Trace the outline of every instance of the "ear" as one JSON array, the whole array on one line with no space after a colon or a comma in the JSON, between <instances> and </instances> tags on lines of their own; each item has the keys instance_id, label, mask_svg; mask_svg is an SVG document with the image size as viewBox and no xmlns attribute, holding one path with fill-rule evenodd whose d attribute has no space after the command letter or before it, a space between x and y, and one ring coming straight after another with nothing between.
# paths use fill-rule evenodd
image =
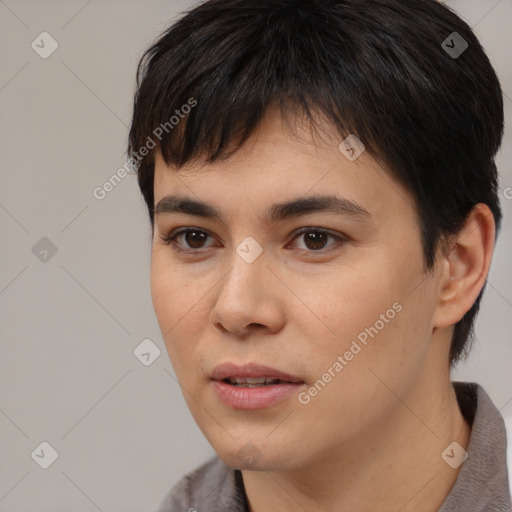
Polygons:
<instances>
[{"instance_id":1,"label":"ear","mask_svg":"<svg viewBox=\"0 0 512 512\"><path fill-rule=\"evenodd\" d=\"M441 256L441 260L438 264L440 268L438 287L438 301L433 320L433 327L438 328L448 327L457 323L471 307L476 300L485 283L490 267L495 241L495 224L493 214L487 205L479 203L471 211L463 227L457 235L455 235L446 253Z\"/></svg>"}]
</instances>

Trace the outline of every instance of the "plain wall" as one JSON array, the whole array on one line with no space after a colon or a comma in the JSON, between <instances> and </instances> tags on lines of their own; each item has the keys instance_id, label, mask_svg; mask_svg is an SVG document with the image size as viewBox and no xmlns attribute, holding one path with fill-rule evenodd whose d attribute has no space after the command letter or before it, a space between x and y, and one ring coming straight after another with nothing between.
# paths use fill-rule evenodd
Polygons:
<instances>
[{"instance_id":1,"label":"plain wall","mask_svg":"<svg viewBox=\"0 0 512 512\"><path fill-rule=\"evenodd\" d=\"M194 4L186 1L54 0L6 0L0 3L0 138L2 142L0 204L1 251L0 280L0 509L12 512L131 512L155 509L174 482L214 453L188 413L169 361L152 308L149 286L150 228L146 209L133 175L128 175L101 200L92 194L125 163L125 149L131 113L136 65L142 53L178 13ZM512 0L455 0L448 2L475 30L499 74L505 94L506 134L498 159L504 220L477 326L477 338L471 357L454 372L454 379L480 382L504 414L512 415L512 272L512 188L512 146L512 77L511 52ZM151 339L162 353L150 366L144 366L132 353L143 339ZM45 441L55 448L59 458L47 469L42 469L30 455ZM39 52L51 49L51 39L38 37L45 30L58 42L58 49L45 60L30 46L35 39Z\"/></svg>"}]
</instances>

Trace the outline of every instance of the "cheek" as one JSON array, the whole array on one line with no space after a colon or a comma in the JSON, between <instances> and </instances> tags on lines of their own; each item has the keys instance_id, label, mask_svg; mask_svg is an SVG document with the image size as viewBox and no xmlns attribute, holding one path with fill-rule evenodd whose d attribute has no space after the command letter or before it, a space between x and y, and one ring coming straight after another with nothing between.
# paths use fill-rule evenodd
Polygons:
<instances>
[{"instance_id":1,"label":"cheek","mask_svg":"<svg viewBox=\"0 0 512 512\"><path fill-rule=\"evenodd\" d=\"M336 379L338 383L342 380L352 389L371 388L378 384L370 369L391 383L409 379L419 364L430 339L430 328L429 319L432 297L420 288L411 293L411 284L418 282L418 273L399 271L395 268L374 265L366 267L366 273L353 269L345 274L341 273L331 281L324 293L310 296L308 304L322 322L318 322L318 332L322 331L322 352L314 351L309 360L314 374L325 373L338 360L338 356L343 357L343 369L336 374L345 376L341 379ZM309 334L310 342L315 340L310 327ZM330 296L334 300L325 300Z\"/></svg>"},{"instance_id":2,"label":"cheek","mask_svg":"<svg viewBox=\"0 0 512 512\"><path fill-rule=\"evenodd\" d=\"M361 271L351 268L348 272L331 275L321 293L307 296L307 304L323 325L324 334L336 340L334 348L338 350L348 349L352 340L362 333L363 337L366 330L378 322L379 331L382 330L380 316L385 314L386 326L397 316L393 304L400 300L400 288L397 283L383 281L382 277L386 272L371 273L367 270Z\"/></svg>"},{"instance_id":3,"label":"cheek","mask_svg":"<svg viewBox=\"0 0 512 512\"><path fill-rule=\"evenodd\" d=\"M166 265L162 256L158 254L158 250L154 249L152 256L150 280L152 302L162 334L168 331L176 321L178 312L177 309L180 303L176 291L181 288L177 275Z\"/></svg>"},{"instance_id":4,"label":"cheek","mask_svg":"<svg viewBox=\"0 0 512 512\"><path fill-rule=\"evenodd\" d=\"M394 400L390 389L400 396L404 395L423 371L431 341L431 334L428 316L430 307L426 297L416 297L411 295L390 303L387 298L378 305L372 304L373 316L367 317L365 326L356 326L357 333L350 338L350 346L344 347L351 360L344 369L345 383L349 389L357 389L359 394L366 397L369 402L376 406L376 402ZM352 356L351 352L358 352Z\"/></svg>"},{"instance_id":5,"label":"cheek","mask_svg":"<svg viewBox=\"0 0 512 512\"><path fill-rule=\"evenodd\" d=\"M162 251L155 250L152 257L150 281L153 306L160 329L171 361L176 370L191 356L195 345L191 340L198 339L205 324L204 320L205 316L204 310L205 292L196 280L187 279L185 273L177 271L177 269L170 265Z\"/></svg>"},{"instance_id":6,"label":"cheek","mask_svg":"<svg viewBox=\"0 0 512 512\"><path fill-rule=\"evenodd\" d=\"M385 314L390 309L386 300L380 303L374 299L370 306L366 301L364 319L360 315L356 322L347 323L340 322L337 329L341 333L320 358L314 353L309 359L315 367L310 367L310 385L300 404L309 403L300 409L311 424L316 424L319 415L326 414L334 421L325 423L321 428L326 438L352 436L364 425L378 424L388 413L390 408L399 407L400 403L395 396L405 396L420 372L427 344L420 336L420 331L415 322L417 313L410 303L398 304L387 315L388 323L380 319L380 313ZM355 306L351 304L353 311L357 313Z\"/></svg>"},{"instance_id":7,"label":"cheek","mask_svg":"<svg viewBox=\"0 0 512 512\"><path fill-rule=\"evenodd\" d=\"M152 255L150 281L152 302L159 322L162 328L170 329L179 322L187 322L188 313L194 314L194 308L199 304L207 289L204 280L190 275L169 257L167 253L170 249L166 247L154 247Z\"/></svg>"}]
</instances>

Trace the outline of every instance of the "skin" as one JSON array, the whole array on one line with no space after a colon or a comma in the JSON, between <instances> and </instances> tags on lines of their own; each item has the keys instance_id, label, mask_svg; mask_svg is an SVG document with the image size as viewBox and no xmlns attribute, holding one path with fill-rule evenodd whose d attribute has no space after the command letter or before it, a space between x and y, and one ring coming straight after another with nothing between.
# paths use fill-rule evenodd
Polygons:
<instances>
[{"instance_id":1,"label":"skin","mask_svg":"<svg viewBox=\"0 0 512 512\"><path fill-rule=\"evenodd\" d=\"M486 205L476 205L461 232L439 253L434 271L425 275L415 206L411 194L365 152L351 163L338 149L339 142L326 125L323 137L313 137L306 127L298 128L298 137L288 131L275 111L269 111L256 133L228 160L206 165L198 160L178 170L166 165L160 155L156 154L154 191L156 204L168 194L188 195L217 207L224 221L181 214L156 215L152 249L151 286L153 304L166 347L190 411L202 432L225 463L241 470L251 512L280 511L435 511L442 504L460 472L445 463L440 454L454 440L467 449L471 429L460 413L450 381L448 358L453 326L473 304L487 276L494 244L494 221ZM358 334L375 323L395 302L403 307L306 406L294 396L270 408L252 411L232 409L219 401L210 382L211 369L223 362L258 362L302 378L306 391L347 351ZM371 215L371 220L322 212L269 224L265 214L271 204L314 194L334 193L362 205ZM326 237L314 251L307 235L294 234L303 227L318 227L347 239L341 242ZM161 240L174 229L183 227L201 229L212 235L201 243L183 235L169 245ZM238 245L251 235L264 250L250 265L235 252ZM250 442L257 457L249 464L239 454Z\"/></svg>"}]
</instances>

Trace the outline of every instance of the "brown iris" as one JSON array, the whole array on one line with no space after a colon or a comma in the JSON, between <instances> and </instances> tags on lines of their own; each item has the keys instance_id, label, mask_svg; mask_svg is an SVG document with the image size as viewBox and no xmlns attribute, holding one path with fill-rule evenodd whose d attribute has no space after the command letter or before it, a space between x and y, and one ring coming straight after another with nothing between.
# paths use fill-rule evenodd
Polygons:
<instances>
[{"instance_id":1,"label":"brown iris","mask_svg":"<svg viewBox=\"0 0 512 512\"><path fill-rule=\"evenodd\" d=\"M309 232L303 235L306 246L310 249L314 250L318 250L324 247L326 242L329 235L327 233L317 232Z\"/></svg>"},{"instance_id":2,"label":"brown iris","mask_svg":"<svg viewBox=\"0 0 512 512\"><path fill-rule=\"evenodd\" d=\"M184 233L184 237L188 246L194 249L198 249L202 247L202 243L205 241L208 236L208 234L201 231L189 230L188 232Z\"/></svg>"}]
</instances>

